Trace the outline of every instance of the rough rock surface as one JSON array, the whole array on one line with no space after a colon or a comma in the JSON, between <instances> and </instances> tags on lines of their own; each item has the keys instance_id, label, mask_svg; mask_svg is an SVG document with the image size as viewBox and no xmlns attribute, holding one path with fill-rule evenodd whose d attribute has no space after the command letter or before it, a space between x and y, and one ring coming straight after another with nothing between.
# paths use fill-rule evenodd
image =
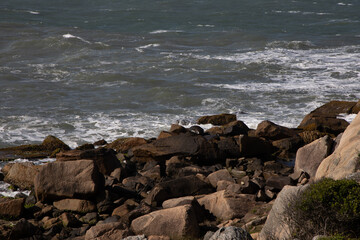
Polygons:
<instances>
[{"instance_id":1,"label":"rough rock surface","mask_svg":"<svg viewBox=\"0 0 360 240\"><path fill-rule=\"evenodd\" d=\"M217 183L221 180L227 181L235 183L235 181L232 177L227 169L222 169L208 175L208 177L207 177L212 186L215 188L217 187Z\"/></svg>"},{"instance_id":2,"label":"rough rock surface","mask_svg":"<svg viewBox=\"0 0 360 240\"><path fill-rule=\"evenodd\" d=\"M194 212L191 205L186 205L173 208L165 209L152 212L146 215L140 217L133 220L131 224L131 228L135 234L156 235L165 235L171 238L190 237L197 237L199 233L198 223Z\"/></svg>"},{"instance_id":3,"label":"rough rock surface","mask_svg":"<svg viewBox=\"0 0 360 240\"><path fill-rule=\"evenodd\" d=\"M199 204L203 206L211 213L218 218L223 220L227 220L235 218L240 218L244 216L255 204L255 196L246 194L238 194L224 190L223 191L219 191L211 194L197 197Z\"/></svg>"},{"instance_id":4,"label":"rough rock surface","mask_svg":"<svg viewBox=\"0 0 360 240\"><path fill-rule=\"evenodd\" d=\"M70 198L91 199L95 197L103 184L103 178L92 160L77 160L79 161L56 162L49 163L43 166L42 167L36 176L34 182L35 192L37 199L41 201L54 200L65 198Z\"/></svg>"},{"instance_id":5,"label":"rough rock surface","mask_svg":"<svg viewBox=\"0 0 360 240\"><path fill-rule=\"evenodd\" d=\"M76 212L85 213L92 212L96 210L96 207L93 202L87 201L89 200L77 199L62 199L64 200L55 201L53 204L57 209L65 211L72 211Z\"/></svg>"},{"instance_id":6,"label":"rough rock surface","mask_svg":"<svg viewBox=\"0 0 360 240\"><path fill-rule=\"evenodd\" d=\"M28 162L24 163L14 163L9 170L5 176L4 181L11 184L16 186L22 189L31 189L34 185L34 179L35 175L40 171L41 166L37 166L32 163Z\"/></svg>"},{"instance_id":7,"label":"rough rock surface","mask_svg":"<svg viewBox=\"0 0 360 240\"><path fill-rule=\"evenodd\" d=\"M359 113L342 135L339 145L333 153L322 161L317 170L316 174L315 179L318 180L325 177L328 178L332 178L336 180L344 178L349 175L360 170L360 113Z\"/></svg>"},{"instance_id":8,"label":"rough rock surface","mask_svg":"<svg viewBox=\"0 0 360 240\"><path fill-rule=\"evenodd\" d=\"M121 223L117 222L111 222L113 223L96 224L98 225L92 227L86 232L85 236L85 240L116 240L124 238L130 235L129 231L127 230L122 229L122 227Z\"/></svg>"},{"instance_id":9,"label":"rough rock surface","mask_svg":"<svg viewBox=\"0 0 360 240\"><path fill-rule=\"evenodd\" d=\"M199 124L207 124L220 125L224 125L234 121L236 121L236 115L234 114L220 114L218 115L204 116L198 119L197 122Z\"/></svg>"},{"instance_id":10,"label":"rough rock surface","mask_svg":"<svg viewBox=\"0 0 360 240\"><path fill-rule=\"evenodd\" d=\"M6 198L0 198L0 216L3 216L13 218L17 218L21 216L22 212L23 212L25 199L23 198L16 199Z\"/></svg>"},{"instance_id":11,"label":"rough rock surface","mask_svg":"<svg viewBox=\"0 0 360 240\"><path fill-rule=\"evenodd\" d=\"M262 137L271 140L277 140L285 138L295 137L297 134L294 130L281 126L278 125L270 121L262 121L257 127L255 134L258 137Z\"/></svg>"},{"instance_id":12,"label":"rough rock surface","mask_svg":"<svg viewBox=\"0 0 360 240\"><path fill-rule=\"evenodd\" d=\"M329 155L332 148L333 140L327 135L313 142L304 146L297 151L295 163L294 172L298 173L302 171L308 173L312 179L314 178L318 167L323 160Z\"/></svg>"},{"instance_id":13,"label":"rough rock surface","mask_svg":"<svg viewBox=\"0 0 360 240\"><path fill-rule=\"evenodd\" d=\"M266 221L264 226L260 232L258 240L279 239L291 239L290 228L288 224L289 212L288 206L295 200L296 200L301 192L305 190L306 186L296 186L298 187L290 186L285 186L279 194L274 203Z\"/></svg>"},{"instance_id":14,"label":"rough rock surface","mask_svg":"<svg viewBox=\"0 0 360 240\"><path fill-rule=\"evenodd\" d=\"M253 239L249 233L243 229L238 227L231 226L229 227L223 227L218 230L211 236L209 240L230 240L234 239L239 240L253 240Z\"/></svg>"}]
</instances>

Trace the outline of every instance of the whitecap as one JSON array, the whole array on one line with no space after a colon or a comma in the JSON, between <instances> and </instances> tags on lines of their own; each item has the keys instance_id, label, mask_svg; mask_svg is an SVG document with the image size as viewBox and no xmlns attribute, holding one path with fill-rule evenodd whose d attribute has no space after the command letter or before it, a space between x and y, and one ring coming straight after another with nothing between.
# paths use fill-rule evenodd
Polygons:
<instances>
[{"instance_id":1,"label":"whitecap","mask_svg":"<svg viewBox=\"0 0 360 240\"><path fill-rule=\"evenodd\" d=\"M72 38L80 40L86 43L90 44L92 43L80 37L76 36L73 35L68 33L68 34L61 35L65 38L67 39L71 39Z\"/></svg>"},{"instance_id":2,"label":"whitecap","mask_svg":"<svg viewBox=\"0 0 360 240\"><path fill-rule=\"evenodd\" d=\"M357 115L358 114L350 114L342 113L344 114L340 114L336 117L339 119L343 119L350 123L354 120Z\"/></svg>"},{"instance_id":3,"label":"whitecap","mask_svg":"<svg viewBox=\"0 0 360 240\"><path fill-rule=\"evenodd\" d=\"M143 52L145 51L142 49L145 49L153 47L158 47L161 45L159 44L155 43L153 44L149 44L135 48L137 51L142 53Z\"/></svg>"},{"instance_id":4,"label":"whitecap","mask_svg":"<svg viewBox=\"0 0 360 240\"><path fill-rule=\"evenodd\" d=\"M29 11L29 13L35 15L39 15L41 13L37 11Z\"/></svg>"},{"instance_id":5,"label":"whitecap","mask_svg":"<svg viewBox=\"0 0 360 240\"><path fill-rule=\"evenodd\" d=\"M155 34L170 33L180 33L185 31L179 30L163 30L159 29L161 30L157 30L149 32L149 34Z\"/></svg>"}]
</instances>

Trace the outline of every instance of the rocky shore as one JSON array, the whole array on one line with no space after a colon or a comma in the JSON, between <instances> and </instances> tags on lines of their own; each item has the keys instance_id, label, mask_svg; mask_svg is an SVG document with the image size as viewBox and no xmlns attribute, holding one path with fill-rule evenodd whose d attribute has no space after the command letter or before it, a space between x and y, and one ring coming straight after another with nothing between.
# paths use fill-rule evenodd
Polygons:
<instances>
[{"instance_id":1,"label":"rocky shore","mask_svg":"<svg viewBox=\"0 0 360 240\"><path fill-rule=\"evenodd\" d=\"M174 124L153 139L133 138L122 138L109 143L104 140L83 145L73 150L55 136L48 136L40 145L26 145L0 149L0 161L9 161L1 170L0 180L10 183L13 188L32 190L29 196L20 194L14 198L0 197L0 239L128 239L263 239L291 239L286 226L285 197L322 178L344 179L350 176L360 182L360 175L356 175L360 168L359 160L360 144L360 115L350 124L337 116L341 114L359 114L360 102L332 101L306 115L298 127L293 129L287 128L268 121L261 122L256 129L250 129L232 113L201 117L197 124L213 124L212 128L205 131L199 126L185 127ZM10 161L18 158L37 159L50 157L57 160L40 166L32 163L14 163Z\"/></svg>"}]
</instances>

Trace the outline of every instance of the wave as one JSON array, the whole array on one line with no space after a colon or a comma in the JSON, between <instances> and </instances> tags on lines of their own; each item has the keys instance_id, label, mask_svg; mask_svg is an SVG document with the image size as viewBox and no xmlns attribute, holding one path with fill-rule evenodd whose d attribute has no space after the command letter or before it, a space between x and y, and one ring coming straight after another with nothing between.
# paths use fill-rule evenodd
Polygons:
<instances>
[{"instance_id":1,"label":"wave","mask_svg":"<svg viewBox=\"0 0 360 240\"><path fill-rule=\"evenodd\" d=\"M149 34L156 34L171 33L181 33L185 31L182 30L157 30L149 32Z\"/></svg>"}]
</instances>

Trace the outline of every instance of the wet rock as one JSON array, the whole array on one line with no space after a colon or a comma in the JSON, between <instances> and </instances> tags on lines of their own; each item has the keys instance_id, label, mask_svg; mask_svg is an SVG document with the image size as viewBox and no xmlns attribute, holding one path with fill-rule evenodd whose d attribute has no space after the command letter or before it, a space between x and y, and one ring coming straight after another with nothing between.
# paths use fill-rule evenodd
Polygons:
<instances>
[{"instance_id":1,"label":"wet rock","mask_svg":"<svg viewBox=\"0 0 360 240\"><path fill-rule=\"evenodd\" d=\"M154 188L151 191L148 196L145 200L147 204L151 205L160 206L164 201L172 198L176 198L186 196L193 196L201 194L205 194L213 192L212 186L208 183L202 180L196 176L187 176L172 180L163 182L156 184Z\"/></svg>"},{"instance_id":2,"label":"wet rock","mask_svg":"<svg viewBox=\"0 0 360 240\"><path fill-rule=\"evenodd\" d=\"M330 153L332 146L333 142L331 138L327 134L327 136L320 138L311 143L304 146L297 151L295 163L294 172L305 172L309 174L310 178L314 178L319 165Z\"/></svg>"},{"instance_id":3,"label":"wet rock","mask_svg":"<svg viewBox=\"0 0 360 240\"><path fill-rule=\"evenodd\" d=\"M199 204L205 207L211 213L219 219L226 220L243 217L247 212L250 209L255 205L255 196L246 194L238 194L227 191L224 190L207 195L197 197Z\"/></svg>"},{"instance_id":4,"label":"wet rock","mask_svg":"<svg viewBox=\"0 0 360 240\"><path fill-rule=\"evenodd\" d=\"M220 125L224 125L234 121L236 121L236 115L234 114L218 114L220 115L204 116L202 117L197 120L197 123L200 124L205 124Z\"/></svg>"},{"instance_id":5,"label":"wet rock","mask_svg":"<svg viewBox=\"0 0 360 240\"><path fill-rule=\"evenodd\" d=\"M156 235L165 235L171 238L192 237L197 237L199 233L198 223L196 218L195 213L191 205L185 205L172 208L155 211L141 217L134 219L131 224L131 228L135 234Z\"/></svg>"},{"instance_id":6,"label":"wet rock","mask_svg":"<svg viewBox=\"0 0 360 240\"><path fill-rule=\"evenodd\" d=\"M247 134L249 130L248 126L243 122L241 121L234 121L219 127L214 127L205 131L208 133L214 135L218 134L219 135L230 136L234 136L242 134L247 135Z\"/></svg>"},{"instance_id":7,"label":"wet rock","mask_svg":"<svg viewBox=\"0 0 360 240\"><path fill-rule=\"evenodd\" d=\"M338 119L337 116L342 113L351 113L353 107L357 104L356 102L336 101L332 101L320 107L311 112L310 114L306 115L298 127L305 130L319 130L320 132L324 132L336 134L336 135L344 131L349 124L348 122L342 119Z\"/></svg>"},{"instance_id":8,"label":"wet rock","mask_svg":"<svg viewBox=\"0 0 360 240\"><path fill-rule=\"evenodd\" d=\"M6 217L9 218L18 218L22 215L24 207L24 203L25 199L23 198L16 199L8 198L0 198L0 216Z\"/></svg>"},{"instance_id":9,"label":"wet rock","mask_svg":"<svg viewBox=\"0 0 360 240\"><path fill-rule=\"evenodd\" d=\"M34 184L34 179L35 175L40 171L41 166L37 166L32 163L28 162L24 163L16 163L12 164L6 175L4 179L4 181L22 189L29 189L33 188Z\"/></svg>"},{"instance_id":10,"label":"wet rock","mask_svg":"<svg viewBox=\"0 0 360 240\"><path fill-rule=\"evenodd\" d=\"M87 143L85 144L84 144L75 148L75 150L90 150L95 149L95 146L92 144Z\"/></svg>"},{"instance_id":11,"label":"wet rock","mask_svg":"<svg viewBox=\"0 0 360 240\"><path fill-rule=\"evenodd\" d=\"M48 201L66 198L72 198L91 199L96 197L104 183L104 179L98 171L97 168L92 160L80 160L76 161L54 162L44 165L36 176L34 181L35 193L38 200L44 201Z\"/></svg>"},{"instance_id":12,"label":"wet rock","mask_svg":"<svg viewBox=\"0 0 360 240\"><path fill-rule=\"evenodd\" d=\"M114 149L115 151L123 153L127 153L131 148L142 145L147 143L147 141L143 138L136 137L132 137L130 138L120 138L111 143L106 146L108 148Z\"/></svg>"},{"instance_id":13,"label":"wet rock","mask_svg":"<svg viewBox=\"0 0 360 240\"><path fill-rule=\"evenodd\" d=\"M13 159L22 158L30 159L39 158L45 158L52 155L54 151L68 150L71 149L67 145L57 138L53 136L47 136L42 143L43 144L35 145L23 145L14 147L4 148L0 149L0 161L15 160Z\"/></svg>"},{"instance_id":14,"label":"wet rock","mask_svg":"<svg viewBox=\"0 0 360 240\"><path fill-rule=\"evenodd\" d=\"M117 168L121 167L121 165L116 156L116 154L112 149L102 148L96 148L98 149L82 150L74 150L58 153L56 156L56 160L60 162L62 162L78 160L84 159L89 160L93 160L95 163L98 169L102 174L106 175L110 175L112 171L113 171Z\"/></svg>"},{"instance_id":15,"label":"wet rock","mask_svg":"<svg viewBox=\"0 0 360 240\"><path fill-rule=\"evenodd\" d=\"M57 201L56 201L52 204L58 209L64 211L70 211L84 213L92 212L96 210L96 207L94 203L90 201L86 200L78 199L65 199Z\"/></svg>"},{"instance_id":16,"label":"wet rock","mask_svg":"<svg viewBox=\"0 0 360 240\"><path fill-rule=\"evenodd\" d=\"M273 140L273 141L286 138L295 137L297 136L297 134L294 130L281 126L278 125L270 121L262 121L257 127L255 134L258 137L262 137L269 140Z\"/></svg>"},{"instance_id":17,"label":"wet rock","mask_svg":"<svg viewBox=\"0 0 360 240\"><path fill-rule=\"evenodd\" d=\"M253 239L249 233L243 229L238 227L231 226L229 227L223 227L221 228L212 235L209 240L227 240L231 239L244 240L253 240Z\"/></svg>"}]
</instances>

